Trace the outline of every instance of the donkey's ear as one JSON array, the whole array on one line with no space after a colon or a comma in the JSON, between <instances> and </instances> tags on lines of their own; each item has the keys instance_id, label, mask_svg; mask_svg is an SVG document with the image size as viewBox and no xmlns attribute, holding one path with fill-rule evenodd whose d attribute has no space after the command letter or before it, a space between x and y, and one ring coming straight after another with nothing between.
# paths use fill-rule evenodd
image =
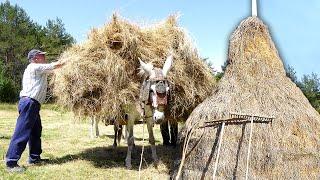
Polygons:
<instances>
[{"instance_id":1,"label":"donkey's ear","mask_svg":"<svg viewBox=\"0 0 320 180\"><path fill-rule=\"evenodd\" d=\"M140 58L138 58L140 63L140 68L146 73L147 73L148 76L150 76L152 72L153 66L153 65L148 63L148 64L143 62Z\"/></svg>"},{"instance_id":2,"label":"donkey's ear","mask_svg":"<svg viewBox=\"0 0 320 180\"><path fill-rule=\"evenodd\" d=\"M173 57L172 55L169 55L167 58L163 67L163 70L162 71L164 76L166 77L168 72L169 72L170 69L172 65Z\"/></svg>"}]
</instances>

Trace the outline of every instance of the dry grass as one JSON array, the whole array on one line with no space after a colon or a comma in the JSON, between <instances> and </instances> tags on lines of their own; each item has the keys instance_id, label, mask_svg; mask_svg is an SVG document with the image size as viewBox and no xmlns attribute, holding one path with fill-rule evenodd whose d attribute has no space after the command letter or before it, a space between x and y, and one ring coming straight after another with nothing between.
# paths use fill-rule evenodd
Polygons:
<instances>
[{"instance_id":1,"label":"dry grass","mask_svg":"<svg viewBox=\"0 0 320 180\"><path fill-rule=\"evenodd\" d=\"M171 16L166 20L157 24L145 27L140 26L123 19L116 15L114 15L111 21L101 28L94 29L89 33L87 41L82 44L74 46L62 54L60 60L66 62L66 65L61 69L57 71L53 82L54 86L54 93L58 98L58 102L71 109L77 114L90 116L95 115L115 117L122 116L123 105L132 104L139 99L139 90L142 79L138 74L139 63L138 58L140 58L146 62L152 62L155 67L162 67L169 52L172 52L174 57L173 66L168 76L172 89L170 113L173 117L177 118L191 111L210 94L215 83L215 80L210 69L200 57L197 51L187 33L183 28L179 27L175 16Z\"/></svg>"},{"instance_id":2,"label":"dry grass","mask_svg":"<svg viewBox=\"0 0 320 180\"><path fill-rule=\"evenodd\" d=\"M187 158L182 173L183 177L193 179L203 178L211 180L214 167L218 140L221 130L221 126L196 129L204 124L204 122L218 120L228 117L229 112L234 112L264 116L271 116L276 117L272 124L254 124L249 172L249 179L320 179L320 116L310 104L299 88L285 75L283 64L271 39L267 28L259 18L250 17L241 22L230 38L228 65L225 73L213 95L198 106L192 113L186 123L186 127L181 134L182 139L186 137L186 133L194 129L187 151L188 152L200 141ZM218 178L225 179L244 179L246 170L246 158L248 147L250 129L247 124L228 124L225 128L217 173Z\"/></svg>"},{"instance_id":3,"label":"dry grass","mask_svg":"<svg viewBox=\"0 0 320 180\"><path fill-rule=\"evenodd\" d=\"M4 158L13 131L17 116L16 105L4 104L0 104L0 154L1 158L0 167L0 179L128 179L128 177L138 180L138 169L142 144L142 125L135 125L136 147L133 153L133 170L126 170L124 162L126 155L127 147L123 140L120 146L116 149L112 149L113 139L113 127L100 124L101 137L94 139L89 138L89 124L82 122L73 122L73 118L70 112L63 113L57 110L56 105L43 105L41 113L43 127L42 142L43 152L42 157L50 159L49 163L39 166L27 167L27 171L22 174L10 174L5 171ZM159 126L155 126L155 135L158 155L161 160L158 169L154 168L148 141L148 135L145 134L146 142L146 147L144 155L145 159L142 168L142 179L168 179L170 171L173 165L173 160L177 155L177 150L160 145L162 142ZM28 151L27 148L18 164L22 165L26 165Z\"/></svg>"}]
</instances>

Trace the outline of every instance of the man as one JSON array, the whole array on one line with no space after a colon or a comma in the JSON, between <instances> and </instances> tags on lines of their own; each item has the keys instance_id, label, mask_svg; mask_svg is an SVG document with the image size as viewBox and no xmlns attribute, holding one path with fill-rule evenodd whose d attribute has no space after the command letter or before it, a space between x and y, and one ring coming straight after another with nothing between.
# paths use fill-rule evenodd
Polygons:
<instances>
[{"instance_id":1,"label":"man","mask_svg":"<svg viewBox=\"0 0 320 180\"><path fill-rule=\"evenodd\" d=\"M18 165L18 161L21 157L21 155L25 149L27 142L29 145L29 158L28 163L32 165L32 164L36 164L41 162L40 154L42 153L41 144L41 134L42 128L40 116L39 112L40 110L40 104L44 102L45 100L47 89L47 77L50 72L54 69L61 67L64 64L60 62L54 62L46 65L45 53L39 50L33 49L28 54L28 59L30 63L25 70L23 75L22 86L22 90L20 93L20 98L18 108L19 114L16 125L6 156L6 164L8 172L22 172L26 169Z\"/></svg>"}]
</instances>

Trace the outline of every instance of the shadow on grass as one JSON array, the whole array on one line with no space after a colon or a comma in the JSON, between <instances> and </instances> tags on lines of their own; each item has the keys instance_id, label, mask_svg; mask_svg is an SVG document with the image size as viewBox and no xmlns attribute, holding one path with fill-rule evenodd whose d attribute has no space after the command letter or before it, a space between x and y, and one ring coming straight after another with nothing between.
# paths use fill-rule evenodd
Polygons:
<instances>
[{"instance_id":1,"label":"shadow on grass","mask_svg":"<svg viewBox=\"0 0 320 180\"><path fill-rule=\"evenodd\" d=\"M113 140L114 139L114 135L102 135L98 137L104 139L109 138ZM135 137L134 140L137 141L143 141L143 138L139 138ZM149 139L147 138L145 138L145 142L148 142ZM155 140L156 144L157 143L161 142L159 140ZM122 142L126 141L122 138L121 141Z\"/></svg>"},{"instance_id":2,"label":"shadow on grass","mask_svg":"<svg viewBox=\"0 0 320 180\"><path fill-rule=\"evenodd\" d=\"M127 146L114 148L111 146L106 147L98 147L87 149L81 153L75 154L69 154L58 158L50 159L46 164L61 164L77 160L83 160L91 162L95 167L100 168L117 168L121 167L126 168L125 164L125 160L127 151ZM173 170L173 161L177 158L179 150L178 146L176 147L172 147L157 145L156 147L158 156L160 160L169 170ZM139 168L141 149L142 151L142 146L135 146L132 155L132 170L137 170L137 172ZM143 164L142 169L147 168L146 164L147 162L148 166L153 164L153 160L151 156L151 147L149 146L145 146L144 155L145 160Z\"/></svg>"},{"instance_id":3,"label":"shadow on grass","mask_svg":"<svg viewBox=\"0 0 320 180\"><path fill-rule=\"evenodd\" d=\"M0 135L0 139L4 139L9 140L11 139L11 136L4 136Z\"/></svg>"}]
</instances>

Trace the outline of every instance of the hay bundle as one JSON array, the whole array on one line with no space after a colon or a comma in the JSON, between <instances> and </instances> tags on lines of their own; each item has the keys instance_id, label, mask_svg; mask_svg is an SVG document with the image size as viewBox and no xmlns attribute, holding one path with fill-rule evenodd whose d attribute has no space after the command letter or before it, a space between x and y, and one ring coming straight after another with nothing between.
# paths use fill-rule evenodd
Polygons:
<instances>
[{"instance_id":1,"label":"hay bundle","mask_svg":"<svg viewBox=\"0 0 320 180\"><path fill-rule=\"evenodd\" d=\"M94 115L114 117L119 117L123 115L123 107L128 104L131 104L138 100L139 90L142 78L138 74L139 62L138 58L142 59L146 62L152 62L155 67L162 67L169 52L173 52L174 60L172 69L169 73L168 78L172 86L171 105L170 110L171 116L176 118L181 116L187 112L190 112L211 93L215 81L209 67L200 58L189 37L185 30L177 25L177 20L175 16L171 16L164 22L148 27L142 27L131 23L114 15L111 21L103 27L91 31L86 42L82 44L74 46L62 54L60 60L67 62L63 68L57 71L54 81L54 94L58 97L58 101L63 105L72 109L77 115L84 116L92 116Z\"/></svg>"},{"instance_id":2,"label":"hay bundle","mask_svg":"<svg viewBox=\"0 0 320 180\"><path fill-rule=\"evenodd\" d=\"M206 121L216 121L228 117L229 112L234 112L264 116L274 116L275 120L270 124L254 123L249 170L249 179L319 179L320 165L320 116L310 104L299 88L286 76L283 64L280 58L266 26L256 17L249 17L240 23L230 39L228 59L229 63L224 76L219 83L212 96L199 105L192 113L186 123L186 127L179 136L183 139L190 130L194 129L187 150L187 156L182 171L182 176L187 179L192 177L197 178L211 179L214 171L217 152L217 144L221 129L220 125L214 127L198 128L204 125ZM249 138L250 124L228 124L225 128L217 171L217 179L244 179L246 172L246 162Z\"/></svg>"}]
</instances>

